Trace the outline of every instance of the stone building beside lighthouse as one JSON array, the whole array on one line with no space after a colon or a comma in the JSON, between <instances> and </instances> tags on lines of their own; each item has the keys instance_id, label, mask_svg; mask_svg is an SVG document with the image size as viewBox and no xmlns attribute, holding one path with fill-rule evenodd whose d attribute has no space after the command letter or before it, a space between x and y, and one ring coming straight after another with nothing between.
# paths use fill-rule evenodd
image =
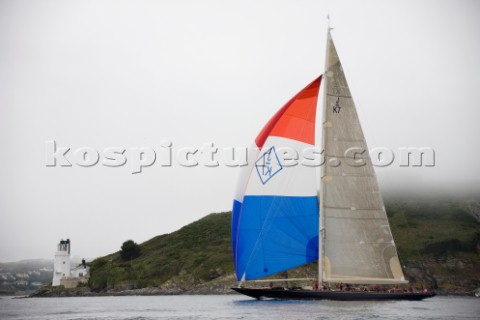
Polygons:
<instances>
[{"instance_id":1,"label":"stone building beside lighthouse","mask_svg":"<svg viewBox=\"0 0 480 320\"><path fill-rule=\"evenodd\" d=\"M63 286L66 288L72 288L77 287L79 283L84 283L88 282L89 276L89 268L86 264L84 258L81 264L72 269L71 266L70 256L71 244L70 239L64 240L62 239L57 245L57 251L55 252L54 267L52 283L52 286Z\"/></svg>"}]
</instances>

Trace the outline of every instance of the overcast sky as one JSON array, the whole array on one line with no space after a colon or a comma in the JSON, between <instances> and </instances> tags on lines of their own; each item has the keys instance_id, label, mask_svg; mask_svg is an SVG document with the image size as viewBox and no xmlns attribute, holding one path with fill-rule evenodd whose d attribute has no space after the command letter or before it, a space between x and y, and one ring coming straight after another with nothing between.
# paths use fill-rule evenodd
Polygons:
<instances>
[{"instance_id":1,"label":"overcast sky","mask_svg":"<svg viewBox=\"0 0 480 320\"><path fill-rule=\"evenodd\" d=\"M181 147L199 147L211 141L219 148L249 146L268 119L299 90L323 72L326 38L326 15L330 13L334 39L355 101L369 147L387 147L395 151L402 147L429 147L435 149L435 167L401 168L397 162L386 168L376 168L383 190L407 185L412 190L430 185L469 185L479 180L480 94L479 82L480 66L480 1L248 1L11 1L1 0L0 9L0 262L31 258L52 258L60 238L71 238L73 255L93 258L117 251L126 239L142 242L160 234L171 232L210 213L230 210L239 169L221 165L215 168L152 165L133 175L129 159L125 166L113 168L101 165L104 148L123 147L128 158L132 147L149 147L159 151L164 140L172 141L174 152ZM45 142L55 140L58 147L70 148L71 167L47 167ZM100 152L100 164L86 168L74 164L73 150L88 146Z\"/></svg>"}]
</instances>

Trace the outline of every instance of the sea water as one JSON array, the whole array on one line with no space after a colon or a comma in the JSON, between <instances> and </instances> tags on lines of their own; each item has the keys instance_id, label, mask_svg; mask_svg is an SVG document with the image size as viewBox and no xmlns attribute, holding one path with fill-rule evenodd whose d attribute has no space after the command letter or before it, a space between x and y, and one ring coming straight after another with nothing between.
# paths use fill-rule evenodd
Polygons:
<instances>
[{"instance_id":1,"label":"sea water","mask_svg":"<svg viewBox=\"0 0 480 320\"><path fill-rule=\"evenodd\" d=\"M436 297L422 301L386 301L376 302L372 301L352 302L328 301L258 301L241 295L215 296L143 296L97 297L41 298L24 298L0 297L0 319L42 319L49 320L70 319L74 320L101 319L143 320L152 319L284 319L290 320L299 319L434 319L480 319L480 298L470 297Z\"/></svg>"}]
</instances>

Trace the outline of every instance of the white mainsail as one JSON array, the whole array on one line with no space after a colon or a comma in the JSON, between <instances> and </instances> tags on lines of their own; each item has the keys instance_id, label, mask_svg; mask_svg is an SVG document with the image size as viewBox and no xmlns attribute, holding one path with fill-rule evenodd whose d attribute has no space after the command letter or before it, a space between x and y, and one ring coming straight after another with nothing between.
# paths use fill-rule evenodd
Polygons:
<instances>
[{"instance_id":1,"label":"white mainsail","mask_svg":"<svg viewBox=\"0 0 480 320\"><path fill-rule=\"evenodd\" d=\"M320 225L321 229L319 263L319 279L326 282L336 282L370 284L384 284L406 283L400 264L381 195L364 136L347 82L331 36L328 31L327 55L324 78L325 84L324 94L323 143L325 162L322 166L320 204Z\"/></svg>"}]
</instances>

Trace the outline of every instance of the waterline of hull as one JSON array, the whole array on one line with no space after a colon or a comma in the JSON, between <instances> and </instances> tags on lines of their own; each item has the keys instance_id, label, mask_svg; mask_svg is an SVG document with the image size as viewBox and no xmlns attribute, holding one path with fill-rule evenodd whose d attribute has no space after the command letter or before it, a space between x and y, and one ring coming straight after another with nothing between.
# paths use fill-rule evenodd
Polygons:
<instances>
[{"instance_id":1,"label":"waterline of hull","mask_svg":"<svg viewBox=\"0 0 480 320\"><path fill-rule=\"evenodd\" d=\"M327 300L350 301L381 300L421 300L435 296L436 294L431 292L425 293L399 292L387 293L389 292L378 292L346 291L325 291L303 290L262 289L248 288L231 288L235 291L256 299L268 299L291 300Z\"/></svg>"}]
</instances>

